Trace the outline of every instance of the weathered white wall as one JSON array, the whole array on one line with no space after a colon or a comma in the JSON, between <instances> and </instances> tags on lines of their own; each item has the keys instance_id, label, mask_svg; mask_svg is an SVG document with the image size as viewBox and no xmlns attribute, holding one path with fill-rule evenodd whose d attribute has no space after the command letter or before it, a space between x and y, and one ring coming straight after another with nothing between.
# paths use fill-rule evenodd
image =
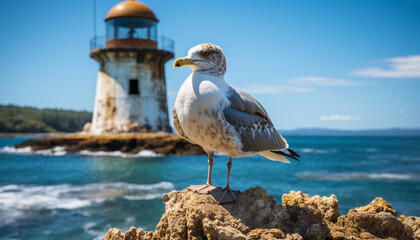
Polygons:
<instances>
[{"instance_id":1,"label":"weathered white wall","mask_svg":"<svg viewBox=\"0 0 420 240\"><path fill-rule=\"evenodd\" d=\"M127 132L134 123L138 123L141 127L151 128L151 131L168 131L169 125L166 98L166 89L163 68L164 61L151 54L138 56L139 54L135 52L126 52L122 53L114 52L104 52L101 61L101 70L98 74L95 104L92 123L91 132L95 134L100 134L106 132ZM140 95L129 95L129 79L138 79ZM149 59L138 59L140 57Z\"/></svg>"}]
</instances>

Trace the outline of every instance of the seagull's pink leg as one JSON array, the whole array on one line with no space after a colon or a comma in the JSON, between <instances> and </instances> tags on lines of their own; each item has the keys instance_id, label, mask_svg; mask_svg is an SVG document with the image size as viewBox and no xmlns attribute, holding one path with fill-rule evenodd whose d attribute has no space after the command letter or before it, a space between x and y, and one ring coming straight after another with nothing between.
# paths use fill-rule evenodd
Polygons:
<instances>
[{"instance_id":1,"label":"seagull's pink leg","mask_svg":"<svg viewBox=\"0 0 420 240\"><path fill-rule=\"evenodd\" d=\"M212 186L211 176L212 174L212 169L214 160L213 159L213 155L211 151L210 153L208 153L209 158L208 162L209 166L208 171L207 183L203 185L192 185L188 186L189 189L195 192L204 193L208 193L213 190L219 188L217 187Z\"/></svg>"},{"instance_id":2,"label":"seagull's pink leg","mask_svg":"<svg viewBox=\"0 0 420 240\"><path fill-rule=\"evenodd\" d=\"M209 154L209 158L208 162L209 166L208 171L207 184L212 185L211 176L212 178L212 169L214 160L213 159L213 154L211 153Z\"/></svg>"},{"instance_id":3,"label":"seagull's pink leg","mask_svg":"<svg viewBox=\"0 0 420 240\"><path fill-rule=\"evenodd\" d=\"M228 171L227 180L227 184L225 188L212 190L210 193L219 204L234 202L235 202L238 196L240 191L236 190L232 190L230 187L230 176L232 165L232 157L229 156L229 162L227 163Z\"/></svg>"}]
</instances>

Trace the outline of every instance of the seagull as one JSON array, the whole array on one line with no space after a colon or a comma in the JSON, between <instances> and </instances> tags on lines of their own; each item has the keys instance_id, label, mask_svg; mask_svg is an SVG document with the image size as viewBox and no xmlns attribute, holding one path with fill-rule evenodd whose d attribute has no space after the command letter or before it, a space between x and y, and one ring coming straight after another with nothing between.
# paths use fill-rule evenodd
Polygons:
<instances>
[{"instance_id":1,"label":"seagull","mask_svg":"<svg viewBox=\"0 0 420 240\"><path fill-rule=\"evenodd\" d=\"M226 61L223 51L219 46L209 43L204 43L191 48L186 57L176 59L173 67L189 66L193 71L180 87L172 113L174 127L178 135L190 142L201 146L208 155L208 172L207 183L203 185L189 185L190 190L201 193L210 193L219 204L233 202L238 198L239 191L230 189L230 176L232 165L232 157L242 157L257 154L272 160L290 163L285 156L299 161L299 155L290 149L286 141L275 128L267 113L261 104L247 93L237 90L225 82L224 75L226 71ZM225 153L229 158L227 165L227 183L225 188L214 187L211 180L213 161L213 152Z\"/></svg>"}]
</instances>

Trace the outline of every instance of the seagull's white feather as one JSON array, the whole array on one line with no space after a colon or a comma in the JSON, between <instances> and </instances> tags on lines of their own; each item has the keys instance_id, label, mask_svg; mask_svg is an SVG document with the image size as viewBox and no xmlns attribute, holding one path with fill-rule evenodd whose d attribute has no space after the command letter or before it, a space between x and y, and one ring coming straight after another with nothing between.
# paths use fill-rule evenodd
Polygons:
<instances>
[{"instance_id":1,"label":"seagull's white feather","mask_svg":"<svg viewBox=\"0 0 420 240\"><path fill-rule=\"evenodd\" d=\"M180 135L184 134L191 141L203 147L206 151L210 152L214 151L227 153L237 157L242 145L240 139L234 133L236 129L224 120L222 110L228 106L229 102L225 96L229 86L225 82L223 78L218 77L199 72L193 72L186 80L180 88L174 108L175 114L183 131L176 132Z\"/></svg>"},{"instance_id":2,"label":"seagull's white feather","mask_svg":"<svg viewBox=\"0 0 420 240\"><path fill-rule=\"evenodd\" d=\"M176 132L190 142L200 145L207 152L221 152L233 157L247 156L258 154L270 159L285 162L289 162L283 155L295 158L296 153L287 151L288 145L285 139L278 133L262 105L248 94L233 88L225 82L224 75L226 68L226 63L223 53L219 47L209 44L201 44L191 49L187 57L179 60L179 64L183 61L190 65L193 72L185 81L179 90L173 111L174 125Z\"/></svg>"},{"instance_id":3,"label":"seagull's white feather","mask_svg":"<svg viewBox=\"0 0 420 240\"><path fill-rule=\"evenodd\" d=\"M287 143L275 129L267 114L260 104L254 99L241 91L241 95L229 85L222 78L198 72L193 72L186 80L181 87L179 91L173 112L175 129L179 135L185 138L189 141L197 144L201 146L207 151L223 152L232 156L248 156L257 153L273 150L281 150L288 147ZM273 160L274 153L270 154L264 153ZM282 156L279 160L284 161ZM231 97L236 95L239 97ZM216 144L219 142L224 144ZM243 109L242 111L236 108Z\"/></svg>"},{"instance_id":4,"label":"seagull's white feather","mask_svg":"<svg viewBox=\"0 0 420 240\"><path fill-rule=\"evenodd\" d=\"M182 127L179 121L176 110L174 107L172 111L172 116L174 128L178 135L182 137L188 141L192 143L193 143L184 132Z\"/></svg>"}]
</instances>

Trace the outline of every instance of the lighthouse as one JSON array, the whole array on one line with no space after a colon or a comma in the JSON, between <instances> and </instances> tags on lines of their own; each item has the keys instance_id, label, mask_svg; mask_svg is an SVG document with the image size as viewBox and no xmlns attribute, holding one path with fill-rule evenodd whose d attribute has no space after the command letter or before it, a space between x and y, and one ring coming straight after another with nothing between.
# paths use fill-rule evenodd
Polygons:
<instances>
[{"instance_id":1,"label":"lighthouse","mask_svg":"<svg viewBox=\"0 0 420 240\"><path fill-rule=\"evenodd\" d=\"M91 47L90 56L100 64L100 69L97 78L97 84L92 123L89 131L94 134L134 132L155 132L160 131L169 132L173 131L169 125L168 116L165 74L164 66L167 61L174 57L173 50L174 44L172 40L158 36L158 19L152 10L143 3L133 0L127 0L112 7L105 18L106 28L106 37L94 37L91 41Z\"/></svg>"}]
</instances>

